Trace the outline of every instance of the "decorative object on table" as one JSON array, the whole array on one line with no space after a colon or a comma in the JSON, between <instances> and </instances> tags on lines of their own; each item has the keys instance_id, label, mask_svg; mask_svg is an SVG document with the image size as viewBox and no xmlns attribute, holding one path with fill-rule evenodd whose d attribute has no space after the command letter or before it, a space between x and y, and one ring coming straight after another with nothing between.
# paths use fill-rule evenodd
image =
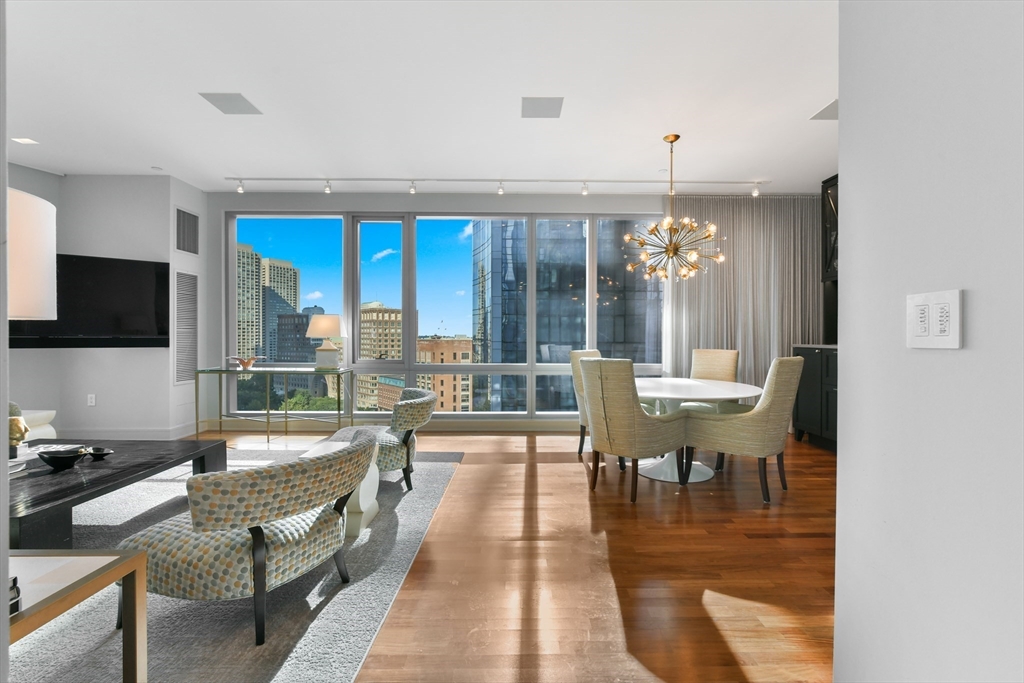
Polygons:
<instances>
[{"instance_id":1,"label":"decorative object on table","mask_svg":"<svg viewBox=\"0 0 1024 683\"><path fill-rule=\"evenodd\" d=\"M9 456L12 459L18 457L18 448L25 439L29 429L22 416L22 412L18 404L9 401L9 445L10 449Z\"/></svg>"},{"instance_id":2,"label":"decorative object on table","mask_svg":"<svg viewBox=\"0 0 1024 683\"><path fill-rule=\"evenodd\" d=\"M691 411L679 411L688 415L685 437L689 459L696 448L757 458L762 495L764 504L770 503L766 471L766 458L773 455L777 457L779 475L783 490L787 490L783 454L794 403L804 363L802 356L773 359L761 397L755 406L725 403L719 406L720 413L707 413Z\"/></svg>"},{"instance_id":3,"label":"decorative object on table","mask_svg":"<svg viewBox=\"0 0 1024 683\"><path fill-rule=\"evenodd\" d=\"M252 356L247 358L239 356L231 356L227 358L230 361L237 363L242 370L248 370L259 360L265 359L267 357L259 355L261 356Z\"/></svg>"},{"instance_id":4,"label":"decorative object on table","mask_svg":"<svg viewBox=\"0 0 1024 683\"><path fill-rule=\"evenodd\" d=\"M679 486L685 485L688 479L692 458L683 463L685 436L686 413L682 411L664 416L650 416L644 411L639 398L634 376L633 361L626 359L581 358L580 363L594 455L590 490L596 489L598 470L602 452L632 459L631 502L635 504L640 459L658 457L675 450L679 473Z\"/></svg>"},{"instance_id":5,"label":"decorative object on table","mask_svg":"<svg viewBox=\"0 0 1024 683\"><path fill-rule=\"evenodd\" d=\"M66 470L71 468L81 459L86 455L83 448L77 448L72 450L42 450L37 452L37 456L46 464L50 466L55 472Z\"/></svg>"},{"instance_id":6,"label":"decorative object on table","mask_svg":"<svg viewBox=\"0 0 1024 683\"><path fill-rule=\"evenodd\" d=\"M340 366L339 348L330 340L334 338L347 339L347 333L341 316L336 314L312 314L306 334L311 340L322 339L322 343L316 350L316 367L336 369Z\"/></svg>"},{"instance_id":7,"label":"decorative object on table","mask_svg":"<svg viewBox=\"0 0 1024 683\"><path fill-rule=\"evenodd\" d=\"M8 318L12 320L57 320L56 285L56 209L53 204L33 195L8 187Z\"/></svg>"},{"instance_id":8,"label":"decorative object on table","mask_svg":"<svg viewBox=\"0 0 1024 683\"><path fill-rule=\"evenodd\" d=\"M112 454L114 452L112 449L96 446L91 447L86 447L80 450L84 456L89 456L94 461L102 460L108 455Z\"/></svg>"},{"instance_id":9,"label":"decorative object on table","mask_svg":"<svg viewBox=\"0 0 1024 683\"><path fill-rule=\"evenodd\" d=\"M634 272L638 267L646 280L656 276L665 282L671 273L685 281L699 272L707 272L701 259L722 263L726 257L714 243L727 238L717 236L717 225L706 221L702 225L695 219L686 216L678 222L673 218L671 204L669 214L659 223L652 223L645 231L637 230L636 234L627 233L624 237L625 243L635 242L640 249L637 263L627 263L627 271ZM674 143L680 138L676 133L663 137L670 145L670 196L674 196Z\"/></svg>"}]
</instances>

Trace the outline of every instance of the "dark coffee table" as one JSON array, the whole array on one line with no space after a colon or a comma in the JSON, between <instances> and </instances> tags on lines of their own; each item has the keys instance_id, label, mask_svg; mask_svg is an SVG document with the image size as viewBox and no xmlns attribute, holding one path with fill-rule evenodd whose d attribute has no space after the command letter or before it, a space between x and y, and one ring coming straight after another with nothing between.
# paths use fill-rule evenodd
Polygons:
<instances>
[{"instance_id":1,"label":"dark coffee table","mask_svg":"<svg viewBox=\"0 0 1024 683\"><path fill-rule=\"evenodd\" d=\"M87 456L70 469L56 472L37 458L29 462L23 475L10 480L10 548L15 549L45 549L72 548L72 507L143 480L158 473L191 461L194 474L226 470L226 443L222 440L147 441L63 438L58 440L33 440L28 445L73 443L88 446L101 446L115 451L102 460L94 461Z\"/></svg>"}]
</instances>

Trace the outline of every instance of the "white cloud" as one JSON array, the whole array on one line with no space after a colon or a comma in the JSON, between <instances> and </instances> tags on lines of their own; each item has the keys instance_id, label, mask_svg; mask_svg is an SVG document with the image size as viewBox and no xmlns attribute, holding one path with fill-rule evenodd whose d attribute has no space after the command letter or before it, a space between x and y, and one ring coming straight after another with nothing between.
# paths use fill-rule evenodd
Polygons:
<instances>
[{"instance_id":1,"label":"white cloud","mask_svg":"<svg viewBox=\"0 0 1024 683\"><path fill-rule=\"evenodd\" d=\"M310 293L305 296L305 299L310 300L317 300L323 298L324 294L318 290Z\"/></svg>"},{"instance_id":2,"label":"white cloud","mask_svg":"<svg viewBox=\"0 0 1024 683\"><path fill-rule=\"evenodd\" d=\"M456 296L464 296L466 293L466 291L464 290L457 290L455 293Z\"/></svg>"},{"instance_id":3,"label":"white cloud","mask_svg":"<svg viewBox=\"0 0 1024 683\"><path fill-rule=\"evenodd\" d=\"M394 249L389 248L376 253L371 257L371 262L377 262L388 256L399 253Z\"/></svg>"},{"instance_id":4,"label":"white cloud","mask_svg":"<svg viewBox=\"0 0 1024 683\"><path fill-rule=\"evenodd\" d=\"M460 241L464 241L469 238L473 236L473 228L471 222L464 227L459 236Z\"/></svg>"}]
</instances>

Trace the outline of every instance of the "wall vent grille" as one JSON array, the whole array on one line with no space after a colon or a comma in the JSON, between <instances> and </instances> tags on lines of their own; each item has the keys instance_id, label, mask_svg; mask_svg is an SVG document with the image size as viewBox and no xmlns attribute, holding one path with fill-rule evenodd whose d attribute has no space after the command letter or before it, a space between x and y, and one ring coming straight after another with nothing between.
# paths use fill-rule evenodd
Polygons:
<instances>
[{"instance_id":1,"label":"wall vent grille","mask_svg":"<svg viewBox=\"0 0 1024 683\"><path fill-rule=\"evenodd\" d=\"M195 380L195 372L198 366L198 275L176 271L175 344L175 382L190 382Z\"/></svg>"},{"instance_id":2,"label":"wall vent grille","mask_svg":"<svg viewBox=\"0 0 1024 683\"><path fill-rule=\"evenodd\" d=\"M176 249L198 255L199 251L199 217L183 210L178 209L176 213Z\"/></svg>"}]
</instances>

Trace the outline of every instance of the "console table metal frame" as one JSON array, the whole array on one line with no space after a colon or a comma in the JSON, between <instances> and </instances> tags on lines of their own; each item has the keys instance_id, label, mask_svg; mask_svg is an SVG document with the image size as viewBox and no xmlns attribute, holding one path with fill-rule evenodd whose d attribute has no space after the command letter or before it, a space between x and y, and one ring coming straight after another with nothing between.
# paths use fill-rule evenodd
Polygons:
<instances>
[{"instance_id":1,"label":"console table metal frame","mask_svg":"<svg viewBox=\"0 0 1024 683\"><path fill-rule=\"evenodd\" d=\"M124 602L122 638L123 681L146 682L148 669L146 603L147 581L147 557L145 551L133 550L10 550L12 565L16 567L18 558L43 557L109 557L110 561L36 602L10 617L10 643L15 642L79 604L104 588L121 579Z\"/></svg>"},{"instance_id":2,"label":"console table metal frame","mask_svg":"<svg viewBox=\"0 0 1024 683\"><path fill-rule=\"evenodd\" d=\"M200 400L199 377L203 375L216 375L218 383L218 431L223 434L223 420L225 416L230 418L265 422L268 442L271 434L272 412L270 406L270 394L271 376L281 374L284 378L284 392L287 399L288 385L288 376L293 375L315 375L335 378L337 403L336 422L338 430L342 425L342 391L346 398L346 407L350 421L350 426L354 426L354 413L352 409L352 397L351 382L344 381L346 375L353 377L352 368L325 368L274 366L255 366L247 370L236 368L211 368L197 369L195 375L196 437L200 432ZM265 417L261 418L224 411L223 378L227 375L264 375L266 396L265 405ZM329 418L307 415L297 415L292 412L291 419L330 422ZM288 434L289 415L285 399L283 416L272 416L283 421L285 435Z\"/></svg>"}]
</instances>

